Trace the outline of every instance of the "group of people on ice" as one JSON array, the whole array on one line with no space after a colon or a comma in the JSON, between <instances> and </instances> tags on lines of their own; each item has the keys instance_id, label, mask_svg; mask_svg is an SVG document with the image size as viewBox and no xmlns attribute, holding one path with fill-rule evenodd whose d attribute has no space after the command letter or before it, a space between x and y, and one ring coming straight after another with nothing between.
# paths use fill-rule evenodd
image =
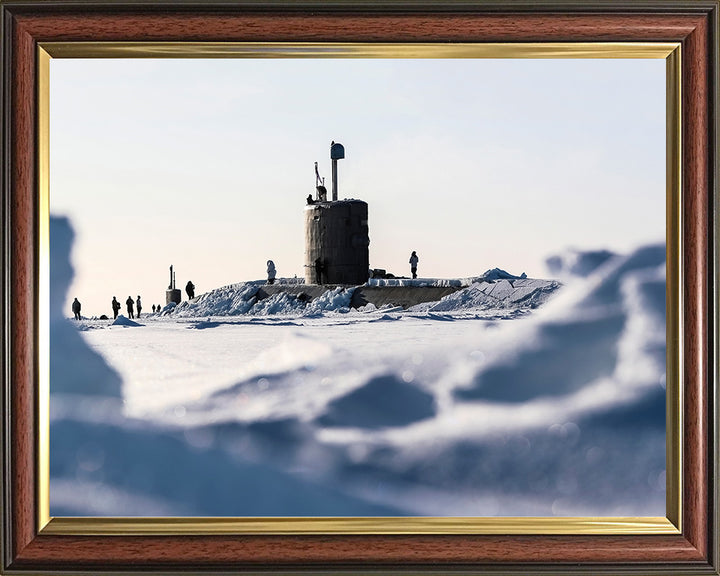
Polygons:
<instances>
[{"instance_id":1,"label":"group of people on ice","mask_svg":"<svg viewBox=\"0 0 720 576\"><path fill-rule=\"evenodd\" d=\"M137 310L137 318L140 318L142 310L142 304L141 297L139 294L134 301L130 295L125 302L128 316L128 318L135 318L134 310ZM121 305L114 295L111 304L113 311L113 318L116 319L121 306ZM152 304L152 313L160 312L162 306Z\"/></svg>"},{"instance_id":2,"label":"group of people on ice","mask_svg":"<svg viewBox=\"0 0 720 576\"><path fill-rule=\"evenodd\" d=\"M137 312L137 318L139 318L141 313L142 307L141 297L139 294L134 302L131 296L125 301L129 318L135 318L134 314L133 305L135 305ZM192 281L188 281L185 288L189 299L193 299L195 287ZM114 318L116 318L119 310L121 306L115 297L113 297L112 304ZM160 304L151 306L153 313L160 313L162 308Z\"/></svg>"},{"instance_id":3,"label":"group of people on ice","mask_svg":"<svg viewBox=\"0 0 720 576\"><path fill-rule=\"evenodd\" d=\"M140 294L135 302L130 295L126 301L127 310L129 318L134 318L134 309L137 308L137 317L140 317L142 309L142 304ZM76 296L72 304L72 310L75 320L81 320L81 303ZM113 312L113 318L117 318L121 305L114 295L111 304ZM153 304L153 313L157 309ZM158 305L157 310L161 307Z\"/></svg>"},{"instance_id":4,"label":"group of people on ice","mask_svg":"<svg viewBox=\"0 0 720 576\"><path fill-rule=\"evenodd\" d=\"M141 297L139 294L135 300L130 295L125 302L128 318L140 318L143 309ZM76 296L74 299L71 307L75 320L81 320L81 303ZM117 319L122 304L117 300L116 296L113 296L111 303L113 314L113 319ZM193 299L195 286L189 280L185 288L189 299ZM159 305L152 304L152 313L160 313L162 307Z\"/></svg>"},{"instance_id":5,"label":"group of people on ice","mask_svg":"<svg viewBox=\"0 0 720 576\"><path fill-rule=\"evenodd\" d=\"M129 295L125 303L127 308L128 318L135 318L135 310L137 310L137 318L140 318L142 311L142 305L141 296L138 294L136 301ZM72 310L75 320L81 320L81 303L76 296L72 304ZM113 311L113 318L116 319L121 308L121 304L114 295L111 302L111 306ZM152 309L153 313L161 311L160 305L152 305Z\"/></svg>"},{"instance_id":6,"label":"group of people on ice","mask_svg":"<svg viewBox=\"0 0 720 576\"><path fill-rule=\"evenodd\" d=\"M141 296L137 295L137 300L133 300L130 295L125 302L128 314L128 318L135 318L134 312L135 306L137 310L137 318L140 318L142 310L142 305ZM113 317L117 318L121 305L114 295L111 303L113 311ZM154 313L157 306L153 305L152 308Z\"/></svg>"}]
</instances>

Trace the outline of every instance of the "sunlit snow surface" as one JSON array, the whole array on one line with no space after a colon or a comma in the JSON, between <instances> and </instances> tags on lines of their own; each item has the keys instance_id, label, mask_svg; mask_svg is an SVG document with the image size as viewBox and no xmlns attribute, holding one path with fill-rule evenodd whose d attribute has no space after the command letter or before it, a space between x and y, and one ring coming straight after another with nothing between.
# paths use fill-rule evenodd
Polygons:
<instances>
[{"instance_id":1,"label":"sunlit snow surface","mask_svg":"<svg viewBox=\"0 0 720 576\"><path fill-rule=\"evenodd\" d=\"M645 247L623 257L604 252L564 255L548 262L564 287L536 294L535 299L489 307L486 285L470 280L464 289L441 301L404 311L399 308L351 310L349 291L336 290L307 305L284 293L257 303L252 296L258 285L238 283L158 315L142 316L134 327L101 320L73 322L60 309L72 272L67 261L73 234L66 219L51 219L51 515L354 516L397 515L483 516L496 515L665 515L665 251L662 245ZM509 289L499 277L490 288L498 293Z\"/></svg>"}]
</instances>

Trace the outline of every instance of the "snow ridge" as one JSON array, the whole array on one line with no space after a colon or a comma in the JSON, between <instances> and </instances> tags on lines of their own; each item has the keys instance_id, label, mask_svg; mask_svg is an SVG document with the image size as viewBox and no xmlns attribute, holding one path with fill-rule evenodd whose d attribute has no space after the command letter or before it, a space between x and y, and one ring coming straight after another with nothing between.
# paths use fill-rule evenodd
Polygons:
<instances>
[{"instance_id":1,"label":"snow ridge","mask_svg":"<svg viewBox=\"0 0 720 576\"><path fill-rule=\"evenodd\" d=\"M168 305L161 315L182 318L228 316L320 316L330 313L347 313L350 309L350 304L355 287L330 289L318 297L310 301L300 293L280 292L263 299L258 299L259 284L250 282L230 285L204 294L191 301L185 301L176 306ZM510 275L498 269L489 271L491 279L487 280L482 277L474 279L424 279L413 284L402 284L403 280L385 280L372 282L371 286L460 286L462 282L470 282L466 287L437 301L413 307L413 311L446 312L457 312L499 310L527 310L536 308L548 301L561 286L558 281L528 279Z\"/></svg>"},{"instance_id":2,"label":"snow ridge","mask_svg":"<svg viewBox=\"0 0 720 576\"><path fill-rule=\"evenodd\" d=\"M545 303L561 286L559 282L550 280L516 279L504 279L492 282L484 281L473 283L468 287L453 294L446 296L428 309L432 312L445 312L474 309L485 310L530 309L536 308Z\"/></svg>"}]
</instances>

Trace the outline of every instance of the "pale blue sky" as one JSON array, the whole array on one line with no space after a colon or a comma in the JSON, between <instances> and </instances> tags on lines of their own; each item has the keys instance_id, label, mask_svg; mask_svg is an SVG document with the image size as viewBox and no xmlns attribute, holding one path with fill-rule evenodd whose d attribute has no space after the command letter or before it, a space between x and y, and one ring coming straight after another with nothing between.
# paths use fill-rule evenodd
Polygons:
<instances>
[{"instance_id":1,"label":"pale blue sky","mask_svg":"<svg viewBox=\"0 0 720 576\"><path fill-rule=\"evenodd\" d=\"M164 301L170 263L175 266L179 288L191 278L200 293L229 283L264 278L266 260L274 259L279 276L303 276L303 209L306 196L314 191L314 161L330 182L330 140L343 143L347 157L339 162L339 196L366 200L369 205L370 265L407 276L409 253L418 251L420 277L468 277L494 267L545 278L544 258L568 247L624 249L665 239L665 60L386 60L336 59L96 60L52 59L50 67L51 213L70 216L78 235L72 259L77 275L68 297L79 297L86 315L110 314L110 298L142 295L145 309Z\"/></svg>"}]
</instances>

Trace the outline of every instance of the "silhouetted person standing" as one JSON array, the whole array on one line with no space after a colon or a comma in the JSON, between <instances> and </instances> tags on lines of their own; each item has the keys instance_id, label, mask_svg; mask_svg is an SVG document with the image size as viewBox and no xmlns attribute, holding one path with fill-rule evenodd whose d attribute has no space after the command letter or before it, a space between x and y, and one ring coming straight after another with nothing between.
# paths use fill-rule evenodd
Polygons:
<instances>
[{"instance_id":1,"label":"silhouetted person standing","mask_svg":"<svg viewBox=\"0 0 720 576\"><path fill-rule=\"evenodd\" d=\"M137 318L140 318L142 307L140 294L139 296L138 294L136 303L137 313Z\"/></svg>"},{"instance_id":2,"label":"silhouetted person standing","mask_svg":"<svg viewBox=\"0 0 720 576\"><path fill-rule=\"evenodd\" d=\"M195 288L194 284L190 281L188 281L185 288L189 299L193 299L194 297L194 288Z\"/></svg>"},{"instance_id":3,"label":"silhouetted person standing","mask_svg":"<svg viewBox=\"0 0 720 576\"><path fill-rule=\"evenodd\" d=\"M74 319L79 320L81 319L80 313L81 309L81 303L77 300L79 299L75 298L72 304L72 310L74 314Z\"/></svg>"},{"instance_id":4,"label":"silhouetted person standing","mask_svg":"<svg viewBox=\"0 0 720 576\"><path fill-rule=\"evenodd\" d=\"M267 283L270 284L274 284L274 283L276 276L276 269L273 261L268 259L267 264L267 276L268 274Z\"/></svg>"},{"instance_id":5,"label":"silhouetted person standing","mask_svg":"<svg viewBox=\"0 0 720 576\"><path fill-rule=\"evenodd\" d=\"M152 305L152 311L154 315L156 311L156 306L154 305Z\"/></svg>"},{"instance_id":6,"label":"silhouetted person standing","mask_svg":"<svg viewBox=\"0 0 720 576\"><path fill-rule=\"evenodd\" d=\"M111 303L113 311L114 319L116 319L119 311L121 307L121 304L117 300L115 296L114 295Z\"/></svg>"},{"instance_id":7,"label":"silhouetted person standing","mask_svg":"<svg viewBox=\"0 0 720 576\"><path fill-rule=\"evenodd\" d=\"M412 251L411 258L410 256L409 262L411 266L411 270L412 276L413 279L417 278L417 267L419 259L415 251Z\"/></svg>"},{"instance_id":8,"label":"silhouetted person standing","mask_svg":"<svg viewBox=\"0 0 720 576\"><path fill-rule=\"evenodd\" d=\"M314 263L316 282L318 284L322 284L322 276L325 269L323 262L320 258L317 258Z\"/></svg>"},{"instance_id":9,"label":"silhouetted person standing","mask_svg":"<svg viewBox=\"0 0 720 576\"><path fill-rule=\"evenodd\" d=\"M133 309L134 301L129 295L127 301L126 299L126 304L129 318L134 318L134 314Z\"/></svg>"}]
</instances>

